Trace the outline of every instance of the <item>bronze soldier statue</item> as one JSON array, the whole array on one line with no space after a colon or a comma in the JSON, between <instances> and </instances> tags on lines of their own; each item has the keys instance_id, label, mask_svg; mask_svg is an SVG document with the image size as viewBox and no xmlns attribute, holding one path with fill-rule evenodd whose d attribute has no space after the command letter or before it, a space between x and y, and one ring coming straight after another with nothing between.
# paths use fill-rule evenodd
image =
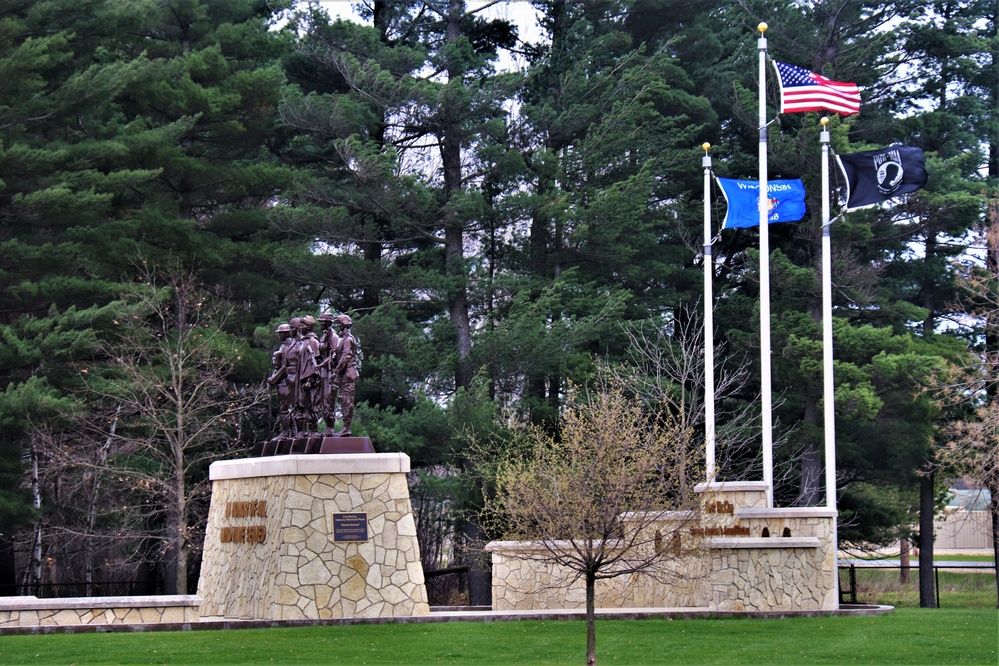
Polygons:
<instances>
[{"instance_id":1,"label":"bronze soldier statue","mask_svg":"<svg viewBox=\"0 0 999 666\"><path fill-rule=\"evenodd\" d=\"M335 422L337 393L338 387L335 375L336 357L340 340L337 334L333 329L334 317L331 312L324 312L319 318L321 330L318 337L319 348L318 365L320 371L321 385L320 397L317 409L326 426L327 434L332 434Z\"/></svg>"},{"instance_id":2,"label":"bronze soldier statue","mask_svg":"<svg viewBox=\"0 0 999 666\"><path fill-rule=\"evenodd\" d=\"M296 435L307 436L317 434L317 424L316 403L321 391L318 363L319 343L313 330L315 320L311 315L299 319L299 335L295 345L295 354L298 372L295 399L295 413Z\"/></svg>"},{"instance_id":3,"label":"bronze soldier statue","mask_svg":"<svg viewBox=\"0 0 999 666\"><path fill-rule=\"evenodd\" d=\"M301 318L295 317L288 322L292 332L291 338L292 343L287 349L285 356L285 363L287 368L286 377L289 393L290 408L289 408L291 428L290 429L292 438L299 435L298 410L300 388L299 373L299 331Z\"/></svg>"},{"instance_id":4,"label":"bronze soldier statue","mask_svg":"<svg viewBox=\"0 0 999 666\"><path fill-rule=\"evenodd\" d=\"M354 411L356 382L359 376L360 349L357 341L351 333L352 320L349 315L341 314L334 319L340 326L340 339L336 356L334 376L338 386L338 400L342 421L342 428L336 435L344 437L351 435L351 424Z\"/></svg>"},{"instance_id":5,"label":"bronze soldier statue","mask_svg":"<svg viewBox=\"0 0 999 666\"><path fill-rule=\"evenodd\" d=\"M276 388L278 396L278 419L280 431L276 438L290 438L293 432L292 419L293 402L288 380L288 351L295 342L290 324L282 323L276 329L280 343L278 348L272 353L272 373L267 379L268 384Z\"/></svg>"}]
</instances>

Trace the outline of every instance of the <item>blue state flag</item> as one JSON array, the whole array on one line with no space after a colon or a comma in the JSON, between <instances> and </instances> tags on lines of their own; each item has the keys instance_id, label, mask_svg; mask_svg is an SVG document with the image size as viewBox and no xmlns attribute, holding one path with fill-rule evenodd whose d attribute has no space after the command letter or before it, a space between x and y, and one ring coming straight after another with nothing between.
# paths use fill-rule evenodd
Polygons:
<instances>
[{"instance_id":1,"label":"blue state flag","mask_svg":"<svg viewBox=\"0 0 999 666\"><path fill-rule=\"evenodd\" d=\"M758 201L759 181L746 181L723 178L717 178L728 205L728 209L722 225L722 229L759 227L759 212ZM797 222L805 216L805 190L801 179L777 180L768 181L768 223Z\"/></svg>"}]
</instances>

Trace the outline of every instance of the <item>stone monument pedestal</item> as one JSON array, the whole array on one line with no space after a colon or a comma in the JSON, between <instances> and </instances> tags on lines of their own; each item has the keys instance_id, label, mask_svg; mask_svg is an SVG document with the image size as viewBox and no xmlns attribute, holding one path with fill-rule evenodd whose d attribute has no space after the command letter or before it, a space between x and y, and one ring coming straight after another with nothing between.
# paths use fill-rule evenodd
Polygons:
<instances>
[{"instance_id":1,"label":"stone monument pedestal","mask_svg":"<svg viewBox=\"0 0 999 666\"><path fill-rule=\"evenodd\" d=\"M202 599L201 616L265 619L302 619L415 616L430 614L407 484L409 457L400 453L348 453L344 454L296 454L216 462L211 465L212 497L198 591Z\"/></svg>"}]
</instances>

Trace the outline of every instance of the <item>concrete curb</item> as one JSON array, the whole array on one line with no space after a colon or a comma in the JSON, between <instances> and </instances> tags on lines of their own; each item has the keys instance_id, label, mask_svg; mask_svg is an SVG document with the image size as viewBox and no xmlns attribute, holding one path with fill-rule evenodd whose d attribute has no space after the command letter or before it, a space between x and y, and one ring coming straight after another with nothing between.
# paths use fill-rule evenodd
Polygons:
<instances>
[{"instance_id":1,"label":"concrete curb","mask_svg":"<svg viewBox=\"0 0 999 666\"><path fill-rule=\"evenodd\" d=\"M541 611L439 610L432 609L430 615L406 617L318 619L306 620L245 620L226 618L208 618L195 622L142 624L48 625L0 628L0 635L32 635L164 631L180 631L258 629L289 627L340 626L367 624L409 624L455 622L556 621L579 621L585 619L585 610L573 609ZM891 614L895 608L891 606L863 605L843 605L838 610L780 611L720 611L703 608L693 609L671 608L647 609L597 609L596 618L602 620L681 619L735 619L739 618L780 619L796 617L876 616Z\"/></svg>"}]
</instances>

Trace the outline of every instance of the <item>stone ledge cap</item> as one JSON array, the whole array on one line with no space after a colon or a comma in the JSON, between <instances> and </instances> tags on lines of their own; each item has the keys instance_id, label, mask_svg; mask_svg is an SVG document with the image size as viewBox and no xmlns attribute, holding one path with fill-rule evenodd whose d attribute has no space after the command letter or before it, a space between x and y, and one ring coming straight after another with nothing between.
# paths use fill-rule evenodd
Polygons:
<instances>
[{"instance_id":1,"label":"stone ledge cap","mask_svg":"<svg viewBox=\"0 0 999 666\"><path fill-rule=\"evenodd\" d=\"M573 542L569 540L562 540L548 541L535 540L531 541L490 541L483 549L488 552L546 552L568 550L573 549ZM623 546L624 540L614 539L601 545L613 550ZM594 542L599 544L601 540L595 539ZM577 543L584 541L580 539Z\"/></svg>"},{"instance_id":2,"label":"stone ledge cap","mask_svg":"<svg viewBox=\"0 0 999 666\"><path fill-rule=\"evenodd\" d=\"M184 607L196 607L201 605L203 599L197 595L146 595L142 596L88 597L49 598L40 599L34 596L4 597L0 598L0 610L8 611L17 610L85 609L118 608Z\"/></svg>"},{"instance_id":3,"label":"stone ledge cap","mask_svg":"<svg viewBox=\"0 0 999 666\"><path fill-rule=\"evenodd\" d=\"M821 540L815 537L726 537L724 538L711 538L706 540L706 544L709 548L720 549L775 549L798 548L820 548Z\"/></svg>"},{"instance_id":4,"label":"stone ledge cap","mask_svg":"<svg viewBox=\"0 0 999 666\"><path fill-rule=\"evenodd\" d=\"M734 492L757 491L761 492L766 491L767 487L766 482L760 481L728 481L722 482L699 483L695 485L694 492Z\"/></svg>"},{"instance_id":5,"label":"stone ledge cap","mask_svg":"<svg viewBox=\"0 0 999 666\"><path fill-rule=\"evenodd\" d=\"M215 462L211 464L209 475L211 480L236 479L258 477L331 474L406 473L410 471L410 457L403 453L382 453L354 454L296 454L267 457L250 458Z\"/></svg>"},{"instance_id":6,"label":"stone ledge cap","mask_svg":"<svg viewBox=\"0 0 999 666\"><path fill-rule=\"evenodd\" d=\"M784 508L737 508L735 514L738 518L836 518L839 511L818 507L786 507Z\"/></svg>"},{"instance_id":7,"label":"stone ledge cap","mask_svg":"<svg viewBox=\"0 0 999 666\"><path fill-rule=\"evenodd\" d=\"M656 522L686 522L694 519L696 516L694 510L671 510L649 511L629 511L621 513L619 516L623 522L631 522L646 521L650 524Z\"/></svg>"}]
</instances>

